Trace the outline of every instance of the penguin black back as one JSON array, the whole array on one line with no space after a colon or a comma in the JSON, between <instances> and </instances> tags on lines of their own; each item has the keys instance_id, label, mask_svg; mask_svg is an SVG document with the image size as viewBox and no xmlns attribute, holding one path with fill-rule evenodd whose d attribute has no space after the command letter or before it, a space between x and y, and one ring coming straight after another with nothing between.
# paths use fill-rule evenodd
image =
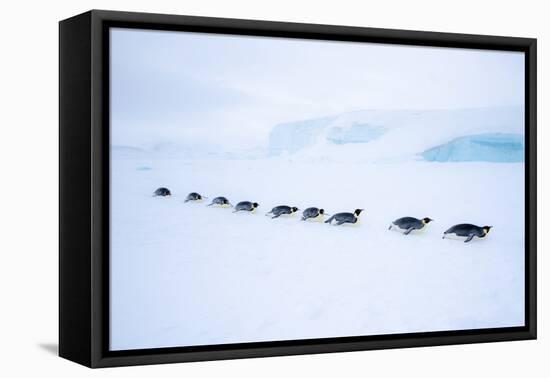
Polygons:
<instances>
[{"instance_id":1,"label":"penguin black back","mask_svg":"<svg viewBox=\"0 0 550 378\"><path fill-rule=\"evenodd\" d=\"M348 223L353 224L357 223L359 215L365 210L363 209L357 209L352 213L338 213L334 215L324 222L330 224L334 221L335 221L335 225L341 225L345 223Z\"/></svg>"},{"instance_id":2,"label":"penguin black back","mask_svg":"<svg viewBox=\"0 0 550 378\"><path fill-rule=\"evenodd\" d=\"M185 201L183 202L196 201L200 201L204 198L208 198L206 197L204 197L198 193L194 192L192 192L188 194Z\"/></svg>"},{"instance_id":3,"label":"penguin black back","mask_svg":"<svg viewBox=\"0 0 550 378\"><path fill-rule=\"evenodd\" d=\"M285 205L281 205L275 207L269 212L265 216L272 215L272 219L277 218L282 215L287 215L292 214L299 210L297 207L293 207Z\"/></svg>"},{"instance_id":4,"label":"penguin black back","mask_svg":"<svg viewBox=\"0 0 550 378\"><path fill-rule=\"evenodd\" d=\"M226 205L232 207L232 205L226 197L220 196L219 197L215 197L209 205L206 206L210 206L217 205L222 206Z\"/></svg>"},{"instance_id":5,"label":"penguin black back","mask_svg":"<svg viewBox=\"0 0 550 378\"><path fill-rule=\"evenodd\" d=\"M171 196L171 194L170 190L164 187L161 187L155 190L153 195L156 196Z\"/></svg>"},{"instance_id":6,"label":"penguin black back","mask_svg":"<svg viewBox=\"0 0 550 378\"><path fill-rule=\"evenodd\" d=\"M233 212L246 211L252 212L253 211L260 206L259 205L257 202L245 201L243 201L236 204Z\"/></svg>"}]
</instances>

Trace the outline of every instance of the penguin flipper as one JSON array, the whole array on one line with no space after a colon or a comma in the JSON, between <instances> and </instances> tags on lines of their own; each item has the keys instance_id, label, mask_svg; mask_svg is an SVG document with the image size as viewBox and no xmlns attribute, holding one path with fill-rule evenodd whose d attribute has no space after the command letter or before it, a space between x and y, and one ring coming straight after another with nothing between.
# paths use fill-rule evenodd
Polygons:
<instances>
[{"instance_id":1,"label":"penguin flipper","mask_svg":"<svg viewBox=\"0 0 550 378\"><path fill-rule=\"evenodd\" d=\"M474 234L470 234L466 240L465 239L464 243L467 243L471 241L475 235Z\"/></svg>"},{"instance_id":2,"label":"penguin flipper","mask_svg":"<svg viewBox=\"0 0 550 378\"><path fill-rule=\"evenodd\" d=\"M392 224L390 224L388 228L388 230L391 230L392 228Z\"/></svg>"},{"instance_id":3,"label":"penguin flipper","mask_svg":"<svg viewBox=\"0 0 550 378\"><path fill-rule=\"evenodd\" d=\"M301 220L304 221L306 220L306 218L302 216Z\"/></svg>"},{"instance_id":4,"label":"penguin flipper","mask_svg":"<svg viewBox=\"0 0 550 378\"><path fill-rule=\"evenodd\" d=\"M335 224L338 226L343 224L347 222L343 221L339 221Z\"/></svg>"},{"instance_id":5,"label":"penguin flipper","mask_svg":"<svg viewBox=\"0 0 550 378\"><path fill-rule=\"evenodd\" d=\"M278 217L282 214L277 214L273 216L272 215L271 219L279 218Z\"/></svg>"},{"instance_id":6,"label":"penguin flipper","mask_svg":"<svg viewBox=\"0 0 550 378\"><path fill-rule=\"evenodd\" d=\"M404 235L407 235L411 233L414 229L412 226L411 228L407 229L404 233Z\"/></svg>"},{"instance_id":7,"label":"penguin flipper","mask_svg":"<svg viewBox=\"0 0 550 378\"><path fill-rule=\"evenodd\" d=\"M323 223L327 223L330 224L334 218L334 216L331 217L327 220Z\"/></svg>"}]
</instances>

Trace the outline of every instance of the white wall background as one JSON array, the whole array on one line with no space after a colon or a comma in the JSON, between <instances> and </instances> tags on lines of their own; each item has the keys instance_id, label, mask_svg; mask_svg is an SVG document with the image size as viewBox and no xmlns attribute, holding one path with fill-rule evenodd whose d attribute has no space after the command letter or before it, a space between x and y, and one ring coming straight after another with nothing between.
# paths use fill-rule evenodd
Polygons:
<instances>
[{"instance_id":1,"label":"white wall background","mask_svg":"<svg viewBox=\"0 0 550 378\"><path fill-rule=\"evenodd\" d=\"M244 0L220 1L209 0L165 1L122 0L70 1L65 0L54 2L24 1L5 2L2 8L0 73L1 113L0 122L0 165L2 181L0 188L0 299L0 375L7 377L39 375L80 377L85 376L134 377L151 375L179 377L250 376L278 377L283 376L403 376L407 377L522 376L542 376L550 371L548 359L550 327L546 321L550 302L544 299L549 285L546 251L549 247L545 227L550 227L546 214L550 205L544 195L550 188L547 169L550 153L543 148L550 140L546 125L548 96L545 92L550 86L550 77L545 69L549 65L550 27L544 2L527 0L514 2L467 0L449 2L421 0L352 1L342 0L330 2L283 0L261 2ZM57 105L58 21L93 8L331 24L534 37L539 39L539 260L539 340L531 341L363 352L125 368L92 371L56 357L57 334L58 154Z\"/></svg>"}]
</instances>

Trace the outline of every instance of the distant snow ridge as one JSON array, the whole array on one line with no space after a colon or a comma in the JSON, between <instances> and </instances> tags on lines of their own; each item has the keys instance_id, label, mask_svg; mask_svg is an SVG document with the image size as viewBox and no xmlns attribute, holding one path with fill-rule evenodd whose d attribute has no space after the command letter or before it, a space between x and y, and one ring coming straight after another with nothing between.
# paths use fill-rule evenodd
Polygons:
<instances>
[{"instance_id":1,"label":"distant snow ridge","mask_svg":"<svg viewBox=\"0 0 550 378\"><path fill-rule=\"evenodd\" d=\"M447 143L427 150L422 153L423 158L428 161L447 162L480 161L491 162L524 162L524 135L512 134L496 133L498 134L490 134L470 135L454 139Z\"/></svg>"},{"instance_id":2,"label":"distant snow ridge","mask_svg":"<svg viewBox=\"0 0 550 378\"><path fill-rule=\"evenodd\" d=\"M294 159L317 161L357 162L378 161L384 162L424 159L428 161L476 161L509 162L523 161L524 147L524 109L520 106L440 110L366 110L339 114L334 116L286 123L277 125L272 129L269 139L269 148L268 155L272 157L290 155Z\"/></svg>"}]
</instances>

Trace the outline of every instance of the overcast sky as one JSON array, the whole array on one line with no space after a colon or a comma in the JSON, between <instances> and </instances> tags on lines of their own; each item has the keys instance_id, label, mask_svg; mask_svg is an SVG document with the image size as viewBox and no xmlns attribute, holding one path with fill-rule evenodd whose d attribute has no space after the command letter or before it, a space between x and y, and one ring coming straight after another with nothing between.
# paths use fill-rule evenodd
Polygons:
<instances>
[{"instance_id":1,"label":"overcast sky","mask_svg":"<svg viewBox=\"0 0 550 378\"><path fill-rule=\"evenodd\" d=\"M268 133L275 124L365 109L431 109L523 105L524 59L523 53L459 49L255 37L229 36L181 32L149 31L116 28L111 30L111 115L113 144L150 147L163 142L224 145L229 148L250 148L267 144Z\"/></svg>"}]
</instances>

